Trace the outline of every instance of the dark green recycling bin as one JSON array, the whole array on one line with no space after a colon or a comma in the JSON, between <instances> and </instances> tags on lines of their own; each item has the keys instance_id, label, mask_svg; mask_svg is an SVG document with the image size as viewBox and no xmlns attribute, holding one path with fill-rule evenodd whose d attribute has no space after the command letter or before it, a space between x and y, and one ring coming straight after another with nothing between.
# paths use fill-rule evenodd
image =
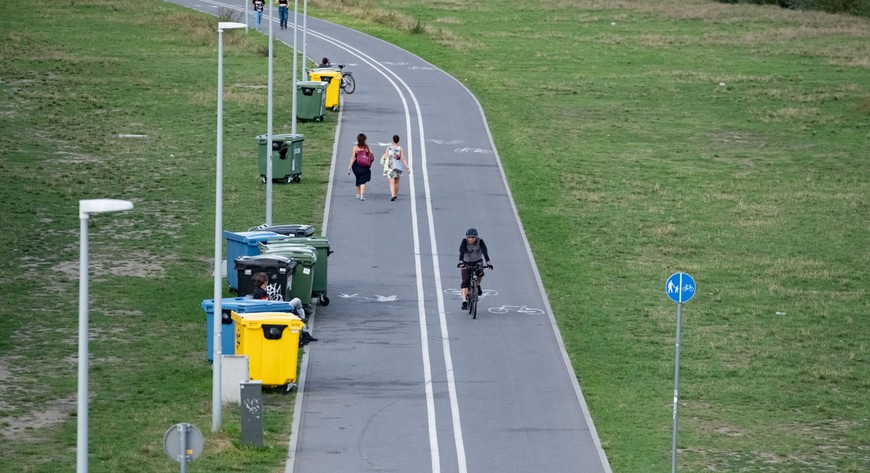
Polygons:
<instances>
[{"instance_id":1,"label":"dark green recycling bin","mask_svg":"<svg viewBox=\"0 0 870 473\"><path fill-rule=\"evenodd\" d=\"M303 306L310 307L313 293L313 285L315 273L315 265L317 262L317 251L312 247L307 245L286 243L274 246L263 243L259 244L261 254L276 255L280 255L293 259L297 264L294 269L292 279L292 283L287 299L298 298L302 301Z\"/></svg>"},{"instance_id":2,"label":"dark green recycling bin","mask_svg":"<svg viewBox=\"0 0 870 473\"><path fill-rule=\"evenodd\" d=\"M329 255L334 252L330 248L329 240L324 237L291 237L289 238L275 239L267 241L264 246L273 249L277 250L281 248L285 245L306 245L315 249L317 253L317 259L314 265L314 278L312 288L312 295L318 297L321 305L325 306L329 304L329 299L327 295L328 264L327 260Z\"/></svg>"},{"instance_id":3,"label":"dark green recycling bin","mask_svg":"<svg viewBox=\"0 0 870 473\"><path fill-rule=\"evenodd\" d=\"M288 183L292 181L298 182L302 173L302 146L305 136L301 134L272 134L272 180ZM261 182L265 183L267 175L267 147L268 136L264 134L256 137L259 144L259 170Z\"/></svg>"},{"instance_id":4,"label":"dark green recycling bin","mask_svg":"<svg viewBox=\"0 0 870 473\"><path fill-rule=\"evenodd\" d=\"M325 113L326 88L329 83L318 81L297 81L297 108L296 113L298 119L305 120L322 121Z\"/></svg>"}]
</instances>

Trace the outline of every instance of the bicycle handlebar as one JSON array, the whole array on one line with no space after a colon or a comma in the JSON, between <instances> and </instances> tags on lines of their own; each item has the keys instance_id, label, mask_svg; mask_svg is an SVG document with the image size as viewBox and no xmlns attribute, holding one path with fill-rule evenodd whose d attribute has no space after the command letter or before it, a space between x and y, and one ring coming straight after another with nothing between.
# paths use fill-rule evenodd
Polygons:
<instances>
[{"instance_id":1,"label":"bicycle handlebar","mask_svg":"<svg viewBox=\"0 0 870 473\"><path fill-rule=\"evenodd\" d=\"M474 270L481 269L485 269L494 270L493 265L489 264L487 265L477 264L473 264L460 262L457 266L457 268L464 269Z\"/></svg>"}]
</instances>

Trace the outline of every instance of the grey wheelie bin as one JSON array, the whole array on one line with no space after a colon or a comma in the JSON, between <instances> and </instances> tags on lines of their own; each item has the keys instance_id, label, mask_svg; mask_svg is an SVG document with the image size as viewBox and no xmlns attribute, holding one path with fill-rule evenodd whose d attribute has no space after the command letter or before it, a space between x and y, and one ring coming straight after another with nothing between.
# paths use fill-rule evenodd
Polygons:
<instances>
[{"instance_id":1,"label":"grey wheelie bin","mask_svg":"<svg viewBox=\"0 0 870 473\"><path fill-rule=\"evenodd\" d=\"M297 263L293 259L280 255L265 255L261 254L253 256L240 256L233 261L238 281L238 295L252 295L255 289L252 278L255 273L264 273L268 277L267 290L270 300L284 301L291 286L293 271Z\"/></svg>"},{"instance_id":2,"label":"grey wheelie bin","mask_svg":"<svg viewBox=\"0 0 870 473\"><path fill-rule=\"evenodd\" d=\"M315 232L315 227L308 224L284 224L282 225L277 225L271 226L263 225L249 229L250 232L256 230L261 231L266 231L283 235L283 237L312 237Z\"/></svg>"},{"instance_id":3,"label":"grey wheelie bin","mask_svg":"<svg viewBox=\"0 0 870 473\"><path fill-rule=\"evenodd\" d=\"M287 183L294 181L298 182L302 173L302 147L305 135L299 134L272 134L272 180ZM259 144L258 152L259 162L259 171L261 182L265 183L267 176L267 148L269 148L267 135L258 135L256 138Z\"/></svg>"}]
</instances>

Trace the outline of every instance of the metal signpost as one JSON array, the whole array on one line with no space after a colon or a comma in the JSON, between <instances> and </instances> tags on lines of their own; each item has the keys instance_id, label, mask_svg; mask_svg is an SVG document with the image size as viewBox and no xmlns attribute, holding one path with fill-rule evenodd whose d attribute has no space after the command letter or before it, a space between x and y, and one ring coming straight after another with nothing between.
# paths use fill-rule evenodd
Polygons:
<instances>
[{"instance_id":1,"label":"metal signpost","mask_svg":"<svg viewBox=\"0 0 870 473\"><path fill-rule=\"evenodd\" d=\"M202 433L194 425L187 423L179 423L170 428L164 435L164 450L171 459L181 464L181 473L186 473L187 467L187 463L194 461L200 456L204 446L204 439Z\"/></svg>"},{"instance_id":2,"label":"metal signpost","mask_svg":"<svg viewBox=\"0 0 870 473\"><path fill-rule=\"evenodd\" d=\"M681 308L683 303L689 301L694 295L696 291L696 287L694 279L688 274L680 272L674 274L669 277L666 283L666 293L671 300L677 302L676 337L676 350L675 373L673 407L673 432L672 455L672 473L676 473L677 420L678 400L679 376L680 339L681 323Z\"/></svg>"}]
</instances>

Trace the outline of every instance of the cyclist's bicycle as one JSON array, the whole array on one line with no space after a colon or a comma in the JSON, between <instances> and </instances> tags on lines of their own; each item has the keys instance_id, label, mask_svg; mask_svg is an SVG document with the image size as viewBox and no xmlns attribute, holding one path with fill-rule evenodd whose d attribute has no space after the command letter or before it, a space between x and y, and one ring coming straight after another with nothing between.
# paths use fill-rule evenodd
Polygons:
<instances>
[{"instance_id":1,"label":"cyclist's bicycle","mask_svg":"<svg viewBox=\"0 0 870 473\"><path fill-rule=\"evenodd\" d=\"M492 269L492 265L468 264L460 263L459 267L462 269L468 269L470 272L470 284L468 290L467 303L468 301L468 312L472 315L472 319L476 319L479 296L479 288L477 280L478 277L483 275L484 269Z\"/></svg>"},{"instance_id":2,"label":"cyclist's bicycle","mask_svg":"<svg viewBox=\"0 0 870 473\"><path fill-rule=\"evenodd\" d=\"M343 71L345 64L339 64L338 67L341 72L341 78L340 87L345 93L349 94L353 94L355 90L355 81L351 71Z\"/></svg>"}]
</instances>

